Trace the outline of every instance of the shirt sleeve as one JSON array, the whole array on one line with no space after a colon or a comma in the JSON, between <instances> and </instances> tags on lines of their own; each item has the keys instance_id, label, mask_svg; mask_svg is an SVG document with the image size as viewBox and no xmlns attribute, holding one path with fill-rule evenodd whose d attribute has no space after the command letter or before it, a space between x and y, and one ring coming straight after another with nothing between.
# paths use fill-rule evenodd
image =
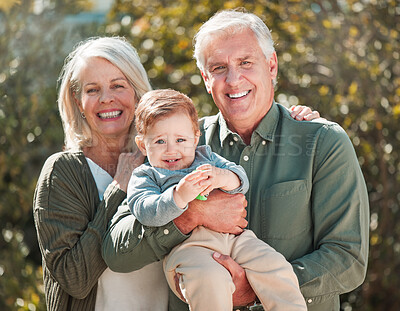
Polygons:
<instances>
[{"instance_id":1,"label":"shirt sleeve","mask_svg":"<svg viewBox=\"0 0 400 311\"><path fill-rule=\"evenodd\" d=\"M315 163L311 199L314 230L314 251L292 262L294 270L298 277L301 290L309 305L322 303L336 295L351 291L362 283L365 278L368 258L369 212L368 198L365 182L353 147L347 135L341 127L335 124L322 127L315 154Z\"/></svg>"},{"instance_id":2,"label":"shirt sleeve","mask_svg":"<svg viewBox=\"0 0 400 311\"><path fill-rule=\"evenodd\" d=\"M107 267L101 256L101 248L102 238L107 228L108 223L119 205L127 194L111 183L105 191L103 201L99 202L95 183L90 173L89 167L85 168L80 158L69 155L60 156L56 155L46 161L38 181L33 202L34 218L39 244L45 267L65 292L78 299L84 299L97 284L99 277Z\"/></svg>"},{"instance_id":3,"label":"shirt sleeve","mask_svg":"<svg viewBox=\"0 0 400 311\"><path fill-rule=\"evenodd\" d=\"M146 265L156 261L161 260L177 245L184 241L189 235L182 234L172 221L163 226L157 227L153 227L143 226L130 211L128 204L123 204L118 209L111 221L110 226L103 239L102 254L107 266L112 270L116 272L129 272L140 269Z\"/></svg>"},{"instance_id":4,"label":"shirt sleeve","mask_svg":"<svg viewBox=\"0 0 400 311\"><path fill-rule=\"evenodd\" d=\"M227 193L233 194L240 193L244 194L248 191L249 187L249 181L245 171L243 167L233 162L229 161L223 157L210 150L210 157L213 164L216 167L229 170L236 174L240 180L240 185L238 188L228 191L220 189L223 191ZM209 146L206 147L210 148Z\"/></svg>"},{"instance_id":5,"label":"shirt sleeve","mask_svg":"<svg viewBox=\"0 0 400 311\"><path fill-rule=\"evenodd\" d=\"M139 169L134 171L128 185L128 203L133 214L140 223L147 226L161 226L165 225L182 214L187 208L183 209L179 208L175 203L173 195L174 186L170 187L162 192L161 188L156 183L146 172L145 169Z\"/></svg>"}]
</instances>

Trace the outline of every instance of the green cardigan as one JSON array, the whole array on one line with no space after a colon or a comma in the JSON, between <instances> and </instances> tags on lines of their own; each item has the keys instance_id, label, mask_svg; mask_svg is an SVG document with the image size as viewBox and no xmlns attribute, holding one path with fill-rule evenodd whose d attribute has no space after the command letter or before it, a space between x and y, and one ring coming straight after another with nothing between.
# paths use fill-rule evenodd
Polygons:
<instances>
[{"instance_id":1,"label":"green cardigan","mask_svg":"<svg viewBox=\"0 0 400 311\"><path fill-rule=\"evenodd\" d=\"M100 201L96 184L83 153L79 151L58 153L49 157L43 167L36 187L33 204L33 210L39 245L42 257L46 302L48 310L58 310L89 311L95 308L98 279L106 268L101 252L103 237L118 207L124 208L126 193L111 183L104 192L104 199ZM137 260L137 269L147 264L161 259L176 245L183 241L186 237L176 228L172 222L160 228L146 228L136 221L132 221L132 231L135 235L129 239L129 250L131 260ZM165 236L166 231L171 233Z\"/></svg>"}]
</instances>

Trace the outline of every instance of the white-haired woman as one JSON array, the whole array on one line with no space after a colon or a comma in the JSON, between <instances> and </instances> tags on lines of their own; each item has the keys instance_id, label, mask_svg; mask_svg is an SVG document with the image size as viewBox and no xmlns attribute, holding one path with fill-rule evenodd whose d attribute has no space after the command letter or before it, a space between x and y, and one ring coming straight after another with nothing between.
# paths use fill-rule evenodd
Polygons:
<instances>
[{"instance_id":1,"label":"white-haired woman","mask_svg":"<svg viewBox=\"0 0 400 311\"><path fill-rule=\"evenodd\" d=\"M34 218L42 257L46 300L48 310L109 310L113 308L119 310L167 310L168 288L164 280L161 266L157 263L135 272L124 274L115 273L108 269L101 255L102 238L113 215L126 197L127 186L132 170L143 162L143 157L137 152L134 143L134 118L135 106L143 94L151 89L146 73L135 50L124 38L92 38L81 43L67 58L61 74L58 104L65 134L65 151L50 156L44 165L37 184L34 199ZM138 247L138 269L157 260L170 250L161 253L151 245L158 243L154 234ZM167 229L178 233L171 236L171 246L180 242L186 237L170 224L153 230L162 232ZM142 232L140 224L134 222L138 235Z\"/></svg>"}]
</instances>

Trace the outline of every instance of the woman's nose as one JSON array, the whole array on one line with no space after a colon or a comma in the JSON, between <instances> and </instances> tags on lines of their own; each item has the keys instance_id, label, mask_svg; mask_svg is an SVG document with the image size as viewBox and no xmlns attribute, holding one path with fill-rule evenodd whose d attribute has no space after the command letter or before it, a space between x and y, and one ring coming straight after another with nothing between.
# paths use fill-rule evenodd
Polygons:
<instances>
[{"instance_id":1,"label":"woman's nose","mask_svg":"<svg viewBox=\"0 0 400 311\"><path fill-rule=\"evenodd\" d=\"M112 94L111 90L107 89L103 89L101 92L100 102L103 103L107 103L112 102L114 98Z\"/></svg>"}]
</instances>

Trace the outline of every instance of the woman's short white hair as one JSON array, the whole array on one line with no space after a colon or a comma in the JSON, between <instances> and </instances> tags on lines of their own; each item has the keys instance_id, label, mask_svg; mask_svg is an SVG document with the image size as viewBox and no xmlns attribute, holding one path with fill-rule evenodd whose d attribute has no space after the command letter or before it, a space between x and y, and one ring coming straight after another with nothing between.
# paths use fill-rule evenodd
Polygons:
<instances>
[{"instance_id":1,"label":"woman's short white hair","mask_svg":"<svg viewBox=\"0 0 400 311\"><path fill-rule=\"evenodd\" d=\"M224 10L217 13L201 26L194 38L194 57L198 67L203 73L205 68L204 50L212 39L216 36L223 34L234 34L242 31L246 29L250 29L253 31L266 58L268 60L275 50L274 47L274 43L270 31L263 21L259 17L254 14L246 12L242 12L237 10Z\"/></svg>"},{"instance_id":2,"label":"woman's short white hair","mask_svg":"<svg viewBox=\"0 0 400 311\"><path fill-rule=\"evenodd\" d=\"M118 68L125 76L134 89L136 96L136 104L145 93L151 89L147 74L134 47L124 38L120 37L98 37L94 38L90 38L79 43L74 49L66 58L59 79L59 86L58 105L64 130L65 138L65 149L70 150L80 150L84 147L92 146L92 137L91 130L86 120L81 115L77 102L81 97L81 89L80 72L87 59L94 57L100 57L105 59ZM136 148L134 142L135 128L133 123L130 130L132 138L127 140L126 151L132 151Z\"/></svg>"}]
</instances>

